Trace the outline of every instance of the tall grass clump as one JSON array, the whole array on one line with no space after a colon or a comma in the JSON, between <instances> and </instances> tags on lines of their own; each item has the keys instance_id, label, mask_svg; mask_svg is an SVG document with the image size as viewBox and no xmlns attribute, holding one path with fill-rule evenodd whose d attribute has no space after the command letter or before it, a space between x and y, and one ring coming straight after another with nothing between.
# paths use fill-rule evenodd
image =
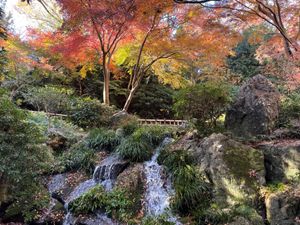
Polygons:
<instances>
[{"instance_id":1,"label":"tall grass clump","mask_svg":"<svg viewBox=\"0 0 300 225\"><path fill-rule=\"evenodd\" d=\"M192 211L198 208L208 208L211 201L211 188L210 184L206 181L199 171L195 165L193 158L184 150L172 151L165 149L161 153L158 159L159 163L165 165L169 173L171 173L174 187L175 191L175 195L172 203L173 209L183 215L189 214Z\"/></svg>"},{"instance_id":2,"label":"tall grass clump","mask_svg":"<svg viewBox=\"0 0 300 225\"><path fill-rule=\"evenodd\" d=\"M111 152L119 145L120 141L119 137L116 135L115 131L111 130L99 129L99 128L91 131L86 139L86 140L88 147L93 149L96 151L100 151L104 150L110 152Z\"/></svg>"},{"instance_id":3,"label":"tall grass clump","mask_svg":"<svg viewBox=\"0 0 300 225\"><path fill-rule=\"evenodd\" d=\"M152 155L153 151L150 146L146 143L130 136L131 137L125 138L123 139L120 144L117 148L116 151L122 158L130 160L132 162L142 162L150 159Z\"/></svg>"}]
</instances>

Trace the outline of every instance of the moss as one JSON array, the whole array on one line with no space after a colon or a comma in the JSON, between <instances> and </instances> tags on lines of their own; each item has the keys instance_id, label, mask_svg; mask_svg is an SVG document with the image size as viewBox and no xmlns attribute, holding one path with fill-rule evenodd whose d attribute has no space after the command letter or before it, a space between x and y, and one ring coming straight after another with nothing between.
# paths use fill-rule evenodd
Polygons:
<instances>
[{"instance_id":1,"label":"moss","mask_svg":"<svg viewBox=\"0 0 300 225\"><path fill-rule=\"evenodd\" d=\"M251 189L256 189L257 182L256 178L256 174L264 170L264 163L263 154L259 152L259 151L249 147L250 148L226 148L224 152L223 158L226 164L230 171L238 181L243 182L248 187L253 188Z\"/></svg>"}]
</instances>

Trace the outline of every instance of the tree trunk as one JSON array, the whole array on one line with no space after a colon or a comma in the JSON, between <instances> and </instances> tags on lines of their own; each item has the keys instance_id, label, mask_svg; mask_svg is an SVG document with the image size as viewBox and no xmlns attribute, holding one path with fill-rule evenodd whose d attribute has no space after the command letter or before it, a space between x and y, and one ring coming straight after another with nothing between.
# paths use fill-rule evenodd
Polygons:
<instances>
[{"instance_id":1,"label":"tree trunk","mask_svg":"<svg viewBox=\"0 0 300 225\"><path fill-rule=\"evenodd\" d=\"M103 69L104 82L103 87L103 103L106 105L110 105L109 91L111 90L109 90L110 84L110 74L109 70L105 67Z\"/></svg>"},{"instance_id":2,"label":"tree trunk","mask_svg":"<svg viewBox=\"0 0 300 225\"><path fill-rule=\"evenodd\" d=\"M137 85L131 89L129 94L124 105L123 110L123 111L128 112L128 110L132 101L133 97L136 92L138 88L138 85Z\"/></svg>"},{"instance_id":3,"label":"tree trunk","mask_svg":"<svg viewBox=\"0 0 300 225\"><path fill-rule=\"evenodd\" d=\"M293 54L291 49L291 45L288 40L287 40L283 37L285 52L286 56L289 57L293 57Z\"/></svg>"}]
</instances>

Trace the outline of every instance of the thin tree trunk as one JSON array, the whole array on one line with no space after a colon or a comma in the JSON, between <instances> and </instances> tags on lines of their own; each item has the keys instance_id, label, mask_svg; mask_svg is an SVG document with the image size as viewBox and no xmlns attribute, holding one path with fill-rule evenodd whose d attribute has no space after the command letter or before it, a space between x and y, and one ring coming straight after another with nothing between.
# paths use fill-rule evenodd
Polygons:
<instances>
[{"instance_id":1,"label":"thin tree trunk","mask_svg":"<svg viewBox=\"0 0 300 225\"><path fill-rule=\"evenodd\" d=\"M285 53L287 57L293 57L293 55L290 44L285 38L283 38L284 44Z\"/></svg>"},{"instance_id":2,"label":"thin tree trunk","mask_svg":"<svg viewBox=\"0 0 300 225\"><path fill-rule=\"evenodd\" d=\"M123 110L124 111L128 112L129 108L135 93L136 93L137 90L139 85L134 86L136 87L131 88L130 92L128 96L124 105Z\"/></svg>"},{"instance_id":3,"label":"thin tree trunk","mask_svg":"<svg viewBox=\"0 0 300 225\"><path fill-rule=\"evenodd\" d=\"M110 73L109 69L108 69L105 61L104 60L103 67L103 75L104 79L103 90L103 103L106 105L110 105L109 93L110 79Z\"/></svg>"}]
</instances>

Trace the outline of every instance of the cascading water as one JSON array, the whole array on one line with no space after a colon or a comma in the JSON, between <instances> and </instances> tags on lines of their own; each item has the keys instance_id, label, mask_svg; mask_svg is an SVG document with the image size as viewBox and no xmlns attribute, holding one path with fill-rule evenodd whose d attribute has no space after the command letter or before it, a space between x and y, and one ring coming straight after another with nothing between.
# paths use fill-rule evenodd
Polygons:
<instances>
[{"instance_id":1,"label":"cascading water","mask_svg":"<svg viewBox=\"0 0 300 225\"><path fill-rule=\"evenodd\" d=\"M93 176L93 178L83 182L77 186L67 199L64 207L68 210L68 204L76 199L94 187L98 184L102 185L106 191L112 190L115 180L119 173L120 173L128 166L128 162L122 160L116 155L111 155L101 162L95 169ZM84 224L93 224L112 225L117 224L114 222L105 215L100 213L96 213L96 215L92 218L87 219ZM64 220L63 225L71 225L75 224L76 219L71 212L68 212Z\"/></svg>"},{"instance_id":2,"label":"cascading water","mask_svg":"<svg viewBox=\"0 0 300 225\"><path fill-rule=\"evenodd\" d=\"M155 153L149 162L148 160L144 165L146 180L146 184L145 205L146 215L151 216L157 216L165 214L168 215L170 222L174 222L175 224L180 225L181 223L177 221L177 218L171 214L172 213L168 210L170 205L170 200L173 191L171 186L171 182L166 182L162 175L164 171L162 167L158 164L157 159L161 150L168 144L174 140L170 138L165 138L162 144L157 148Z\"/></svg>"}]
</instances>

